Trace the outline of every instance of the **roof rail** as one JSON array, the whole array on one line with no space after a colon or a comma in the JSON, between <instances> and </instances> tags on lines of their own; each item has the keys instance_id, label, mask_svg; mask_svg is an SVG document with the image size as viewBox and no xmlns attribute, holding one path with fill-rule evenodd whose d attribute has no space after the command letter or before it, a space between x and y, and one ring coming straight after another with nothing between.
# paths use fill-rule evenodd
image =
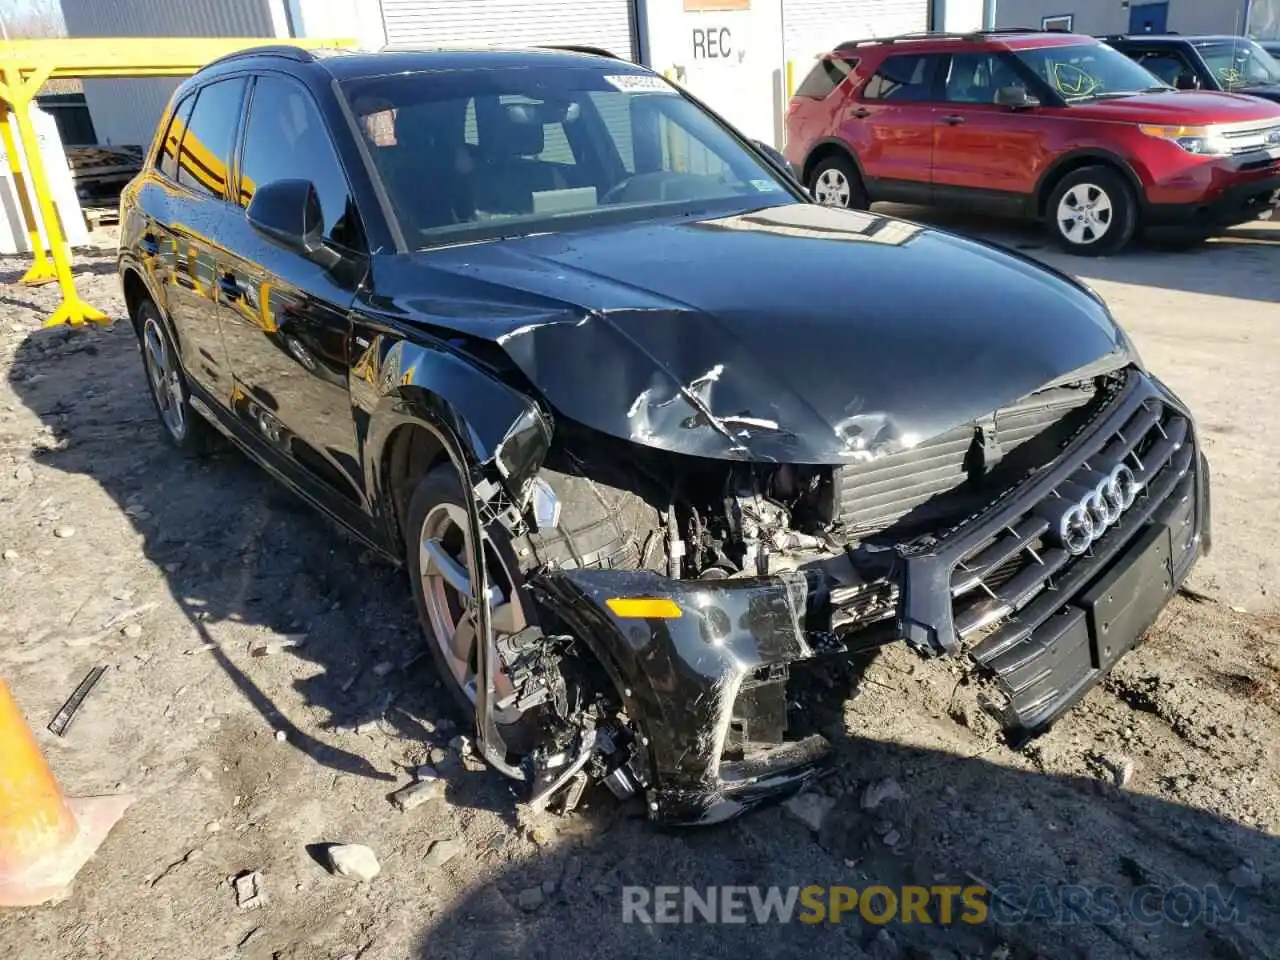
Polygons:
<instances>
[{"instance_id":1,"label":"roof rail","mask_svg":"<svg viewBox=\"0 0 1280 960\"><path fill-rule=\"evenodd\" d=\"M863 46L915 41L942 40L957 40L978 41L987 37L1008 34L1067 32L1028 27L1004 27L964 32L926 31L907 33L883 37L872 37L843 42L836 47L836 51L850 50Z\"/></svg>"},{"instance_id":2,"label":"roof rail","mask_svg":"<svg viewBox=\"0 0 1280 960\"><path fill-rule=\"evenodd\" d=\"M835 50L846 50L868 45L889 44L906 41L944 39L965 39L970 34L940 31L923 31L880 37L861 38L840 43Z\"/></svg>"},{"instance_id":3,"label":"roof rail","mask_svg":"<svg viewBox=\"0 0 1280 960\"><path fill-rule=\"evenodd\" d=\"M589 45L567 44L553 44L549 45L541 45L543 49L558 50L572 52L603 57L615 60L623 59L617 55L603 48Z\"/></svg>"},{"instance_id":4,"label":"roof rail","mask_svg":"<svg viewBox=\"0 0 1280 960\"><path fill-rule=\"evenodd\" d=\"M311 62L317 59L312 51L298 46L286 44L271 44L247 48L224 55L206 64L206 68L214 65L241 58L256 56L276 56L300 62Z\"/></svg>"}]
</instances>

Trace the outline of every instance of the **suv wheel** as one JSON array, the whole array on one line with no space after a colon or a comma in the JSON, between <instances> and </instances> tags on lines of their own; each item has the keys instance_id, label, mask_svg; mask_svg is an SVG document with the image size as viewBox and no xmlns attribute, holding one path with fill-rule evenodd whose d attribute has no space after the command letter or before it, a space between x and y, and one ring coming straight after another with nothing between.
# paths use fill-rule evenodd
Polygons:
<instances>
[{"instance_id":1,"label":"suv wheel","mask_svg":"<svg viewBox=\"0 0 1280 960\"><path fill-rule=\"evenodd\" d=\"M418 613L436 669L466 722L474 724L478 661L476 644L479 639L468 559L473 535L460 481L452 463L434 468L419 482L408 507L406 528L406 558ZM504 531L496 530L482 534L493 598L492 619L495 632L513 634L537 621L524 593L517 559ZM513 707L495 710L495 717L509 746L519 749L530 746L537 729L538 710L523 711ZM512 693L511 680L500 671L495 678L499 699Z\"/></svg>"},{"instance_id":2,"label":"suv wheel","mask_svg":"<svg viewBox=\"0 0 1280 960\"><path fill-rule=\"evenodd\" d=\"M1050 232L1059 245L1071 253L1088 256L1101 256L1117 252L1130 242L1137 228L1137 205L1131 188L1120 173L1104 166L1090 166L1069 173L1058 183L1047 201L1046 216Z\"/></svg>"},{"instance_id":3,"label":"suv wheel","mask_svg":"<svg viewBox=\"0 0 1280 960\"><path fill-rule=\"evenodd\" d=\"M870 204L861 178L854 163L845 156L834 155L821 160L812 171L808 187L814 199L821 204L840 208L866 210Z\"/></svg>"},{"instance_id":4,"label":"suv wheel","mask_svg":"<svg viewBox=\"0 0 1280 960\"><path fill-rule=\"evenodd\" d=\"M206 452L214 439L213 428L191 408L189 391L176 348L158 309L150 299L143 299L136 309L134 318L151 398L168 440L185 456L198 456Z\"/></svg>"}]
</instances>

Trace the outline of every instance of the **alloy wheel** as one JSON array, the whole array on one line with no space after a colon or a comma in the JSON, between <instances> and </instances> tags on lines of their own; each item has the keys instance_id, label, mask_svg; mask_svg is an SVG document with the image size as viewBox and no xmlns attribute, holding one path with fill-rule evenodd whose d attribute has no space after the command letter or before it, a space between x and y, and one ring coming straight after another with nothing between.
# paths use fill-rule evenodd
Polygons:
<instances>
[{"instance_id":1,"label":"alloy wheel","mask_svg":"<svg viewBox=\"0 0 1280 960\"><path fill-rule=\"evenodd\" d=\"M828 167L819 174L814 181L813 196L820 204L837 207L848 208L852 197L852 188L848 179L842 171L833 167Z\"/></svg>"},{"instance_id":2,"label":"alloy wheel","mask_svg":"<svg viewBox=\"0 0 1280 960\"><path fill-rule=\"evenodd\" d=\"M477 601L473 594L468 558L470 554L470 521L465 509L458 504L443 502L429 510L423 520L419 537L419 565L422 594L433 637L449 669L452 679L473 704L476 698L478 664L475 646L478 634ZM514 634L529 624L513 576L491 541L485 537L485 553L490 582L491 623L495 635ZM509 679L499 670L494 677L498 701L512 692ZM521 711L514 707L494 710L498 723L510 723L520 718Z\"/></svg>"},{"instance_id":3,"label":"alloy wheel","mask_svg":"<svg viewBox=\"0 0 1280 960\"><path fill-rule=\"evenodd\" d=\"M1060 232L1070 243L1082 246L1094 243L1107 234L1112 225L1114 213L1111 197L1100 187L1091 183L1081 183L1074 186L1063 194L1057 209L1057 221Z\"/></svg>"},{"instance_id":4,"label":"alloy wheel","mask_svg":"<svg viewBox=\"0 0 1280 960\"><path fill-rule=\"evenodd\" d=\"M180 371L167 339L156 317L148 316L144 322L143 339L144 358L149 381L162 421L174 440L181 442L187 433L186 408Z\"/></svg>"}]
</instances>

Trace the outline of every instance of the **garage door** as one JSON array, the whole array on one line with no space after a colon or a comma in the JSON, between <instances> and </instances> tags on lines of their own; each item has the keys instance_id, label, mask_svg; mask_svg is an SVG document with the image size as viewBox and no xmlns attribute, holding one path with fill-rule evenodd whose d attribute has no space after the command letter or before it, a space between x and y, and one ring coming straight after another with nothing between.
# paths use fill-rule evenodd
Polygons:
<instances>
[{"instance_id":1,"label":"garage door","mask_svg":"<svg viewBox=\"0 0 1280 960\"><path fill-rule=\"evenodd\" d=\"M784 58L795 63L796 83L808 72L813 58L845 41L923 31L928 28L928 0L783 0Z\"/></svg>"},{"instance_id":2,"label":"garage door","mask_svg":"<svg viewBox=\"0 0 1280 960\"><path fill-rule=\"evenodd\" d=\"M633 0L462 0L381 0L388 44L429 46L582 44L600 47L629 60L634 59L636 51Z\"/></svg>"}]
</instances>

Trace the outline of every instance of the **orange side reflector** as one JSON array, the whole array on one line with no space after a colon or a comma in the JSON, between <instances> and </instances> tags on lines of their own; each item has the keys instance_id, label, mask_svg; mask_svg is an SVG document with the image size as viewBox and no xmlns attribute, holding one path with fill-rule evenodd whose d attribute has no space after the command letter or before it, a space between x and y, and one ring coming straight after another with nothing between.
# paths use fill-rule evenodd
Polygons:
<instances>
[{"instance_id":1,"label":"orange side reflector","mask_svg":"<svg viewBox=\"0 0 1280 960\"><path fill-rule=\"evenodd\" d=\"M682 616L681 608L670 599L660 598L610 598L606 602L610 610L617 616L623 618L650 619L676 619Z\"/></svg>"}]
</instances>

